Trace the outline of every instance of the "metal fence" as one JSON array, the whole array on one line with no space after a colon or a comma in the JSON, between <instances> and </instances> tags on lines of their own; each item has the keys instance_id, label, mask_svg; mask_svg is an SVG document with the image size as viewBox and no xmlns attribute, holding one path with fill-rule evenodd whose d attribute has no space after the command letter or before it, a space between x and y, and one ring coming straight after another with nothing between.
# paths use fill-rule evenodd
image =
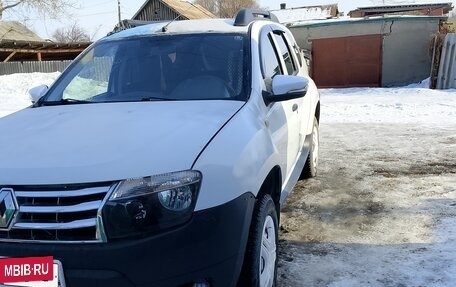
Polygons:
<instances>
[{"instance_id":1,"label":"metal fence","mask_svg":"<svg viewBox=\"0 0 456 287\"><path fill-rule=\"evenodd\" d=\"M12 62L0 63L0 75L7 75L17 73L28 73L39 72L48 73L60 71L61 73L71 62L71 60L66 60L64 61L53 61L31 62Z\"/></svg>"},{"instance_id":2,"label":"metal fence","mask_svg":"<svg viewBox=\"0 0 456 287\"><path fill-rule=\"evenodd\" d=\"M437 89L447 89L456 88L456 33L451 33L446 36L441 56L440 63L439 72L437 82Z\"/></svg>"}]
</instances>

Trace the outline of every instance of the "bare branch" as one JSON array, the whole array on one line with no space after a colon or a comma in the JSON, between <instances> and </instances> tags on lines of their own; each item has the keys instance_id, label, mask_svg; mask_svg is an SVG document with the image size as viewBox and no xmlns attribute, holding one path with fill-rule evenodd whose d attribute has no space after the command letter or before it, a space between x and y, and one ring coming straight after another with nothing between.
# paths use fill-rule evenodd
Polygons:
<instances>
[{"instance_id":1,"label":"bare branch","mask_svg":"<svg viewBox=\"0 0 456 287\"><path fill-rule=\"evenodd\" d=\"M19 1L18 1L15 3L4 6L3 7L0 3L0 13L4 11L5 10L16 7L17 6L23 3L26 0L21 0Z\"/></svg>"},{"instance_id":2,"label":"bare branch","mask_svg":"<svg viewBox=\"0 0 456 287\"><path fill-rule=\"evenodd\" d=\"M239 10L243 8L259 8L259 4L258 4L257 0L195 0L195 3L202 6L214 14L220 17L225 18L230 18L234 17Z\"/></svg>"},{"instance_id":3,"label":"bare branch","mask_svg":"<svg viewBox=\"0 0 456 287\"><path fill-rule=\"evenodd\" d=\"M65 28L60 28L55 31L52 36L52 37L55 41L63 43L82 42L90 42L91 40L91 36L81 27L79 25L76 21L72 25Z\"/></svg>"},{"instance_id":4,"label":"bare branch","mask_svg":"<svg viewBox=\"0 0 456 287\"><path fill-rule=\"evenodd\" d=\"M216 0L196 0L195 3L196 4L200 5L205 8L209 11L215 15L218 15L217 2Z\"/></svg>"},{"instance_id":5,"label":"bare branch","mask_svg":"<svg viewBox=\"0 0 456 287\"><path fill-rule=\"evenodd\" d=\"M69 9L75 7L75 3L74 0L0 0L0 19L3 12L9 10L13 11L19 8L25 9L27 12L33 11L38 12L40 15L45 16L43 15L50 16L51 18L55 18L58 16L66 15Z\"/></svg>"}]
</instances>

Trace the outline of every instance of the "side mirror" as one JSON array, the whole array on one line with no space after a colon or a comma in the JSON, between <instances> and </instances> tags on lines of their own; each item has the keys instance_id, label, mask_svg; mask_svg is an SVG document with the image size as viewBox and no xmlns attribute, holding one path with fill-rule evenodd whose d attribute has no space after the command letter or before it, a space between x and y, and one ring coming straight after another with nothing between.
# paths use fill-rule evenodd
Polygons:
<instances>
[{"instance_id":1,"label":"side mirror","mask_svg":"<svg viewBox=\"0 0 456 287\"><path fill-rule=\"evenodd\" d=\"M299 76L281 75L276 75L272 81L272 93L266 93L262 94L267 105L272 102L276 102L285 101L302 97L306 94L309 82L308 78Z\"/></svg>"},{"instance_id":2,"label":"side mirror","mask_svg":"<svg viewBox=\"0 0 456 287\"><path fill-rule=\"evenodd\" d=\"M49 89L47 85L42 85L32 88L28 91L29 95L30 98L33 104L34 104L40 100L46 93L48 90Z\"/></svg>"}]
</instances>

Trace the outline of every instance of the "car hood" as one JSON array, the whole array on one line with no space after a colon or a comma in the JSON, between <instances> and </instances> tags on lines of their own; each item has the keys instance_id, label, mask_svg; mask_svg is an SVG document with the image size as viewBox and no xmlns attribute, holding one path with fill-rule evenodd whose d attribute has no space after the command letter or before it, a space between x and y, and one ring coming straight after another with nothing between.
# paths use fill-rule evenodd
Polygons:
<instances>
[{"instance_id":1,"label":"car hood","mask_svg":"<svg viewBox=\"0 0 456 287\"><path fill-rule=\"evenodd\" d=\"M190 169L197 156L211 139L228 120L242 107L243 103L235 101L183 101L175 102L105 103L39 107L26 109L0 119L0 185L63 184L108 181L147 176L169 172Z\"/></svg>"}]
</instances>

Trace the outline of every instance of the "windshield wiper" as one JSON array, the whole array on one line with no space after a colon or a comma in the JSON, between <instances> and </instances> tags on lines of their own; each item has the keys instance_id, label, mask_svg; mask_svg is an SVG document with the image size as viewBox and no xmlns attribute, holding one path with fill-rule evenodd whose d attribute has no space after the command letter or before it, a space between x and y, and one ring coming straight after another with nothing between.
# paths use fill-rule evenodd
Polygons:
<instances>
[{"instance_id":1,"label":"windshield wiper","mask_svg":"<svg viewBox=\"0 0 456 287\"><path fill-rule=\"evenodd\" d=\"M176 99L165 98L157 97L145 97L140 100L142 101L176 101Z\"/></svg>"},{"instance_id":2,"label":"windshield wiper","mask_svg":"<svg viewBox=\"0 0 456 287\"><path fill-rule=\"evenodd\" d=\"M41 106L50 106L59 105L78 104L84 104L95 103L91 101L90 101L74 99L70 98L64 98L66 99L61 99L57 101L45 101L41 102Z\"/></svg>"}]
</instances>

